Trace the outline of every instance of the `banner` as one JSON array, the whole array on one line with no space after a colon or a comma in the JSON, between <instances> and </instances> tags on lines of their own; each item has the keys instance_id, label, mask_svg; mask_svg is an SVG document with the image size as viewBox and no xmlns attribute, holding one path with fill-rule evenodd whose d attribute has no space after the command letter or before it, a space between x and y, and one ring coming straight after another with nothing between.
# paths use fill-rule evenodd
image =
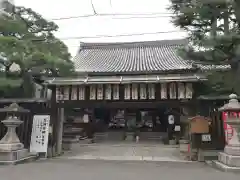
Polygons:
<instances>
[{"instance_id":1,"label":"banner","mask_svg":"<svg viewBox=\"0 0 240 180\"><path fill-rule=\"evenodd\" d=\"M33 118L32 132L31 137L30 152L37 153L47 153L48 143L49 128L50 122L50 116L48 115L35 115Z\"/></svg>"}]
</instances>

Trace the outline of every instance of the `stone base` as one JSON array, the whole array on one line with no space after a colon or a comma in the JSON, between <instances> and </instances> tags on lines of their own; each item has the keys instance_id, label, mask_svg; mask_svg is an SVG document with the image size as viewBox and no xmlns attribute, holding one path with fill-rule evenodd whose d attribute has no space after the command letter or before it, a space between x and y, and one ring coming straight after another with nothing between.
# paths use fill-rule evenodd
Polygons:
<instances>
[{"instance_id":1,"label":"stone base","mask_svg":"<svg viewBox=\"0 0 240 180\"><path fill-rule=\"evenodd\" d=\"M62 149L66 151L68 151L74 149L74 148L76 145L79 146L79 139L63 139L62 144Z\"/></svg>"},{"instance_id":2,"label":"stone base","mask_svg":"<svg viewBox=\"0 0 240 180\"><path fill-rule=\"evenodd\" d=\"M189 144L188 145L189 141L187 140L179 140L179 146L180 152L184 152L184 153L188 152L188 148Z\"/></svg>"},{"instance_id":3,"label":"stone base","mask_svg":"<svg viewBox=\"0 0 240 180\"><path fill-rule=\"evenodd\" d=\"M12 151L16 151L20 149L23 149L24 147L25 146L21 143L12 143L14 144L10 143L12 144L0 144L0 151L6 151L7 152Z\"/></svg>"},{"instance_id":4,"label":"stone base","mask_svg":"<svg viewBox=\"0 0 240 180\"><path fill-rule=\"evenodd\" d=\"M224 148L224 152L227 154L230 154L234 156L240 156L240 146L227 146Z\"/></svg>"},{"instance_id":5,"label":"stone base","mask_svg":"<svg viewBox=\"0 0 240 180\"><path fill-rule=\"evenodd\" d=\"M25 161L31 160L35 160L37 156L29 155L29 153L27 149L20 149L22 150L10 151L0 151L0 164L15 164Z\"/></svg>"},{"instance_id":6,"label":"stone base","mask_svg":"<svg viewBox=\"0 0 240 180\"><path fill-rule=\"evenodd\" d=\"M220 154L219 152L218 160L222 163L228 166L235 167L239 167L240 169L240 156L237 156L231 155L221 152Z\"/></svg>"},{"instance_id":7,"label":"stone base","mask_svg":"<svg viewBox=\"0 0 240 180\"><path fill-rule=\"evenodd\" d=\"M125 140L126 141L135 141L134 133L126 133Z\"/></svg>"},{"instance_id":8,"label":"stone base","mask_svg":"<svg viewBox=\"0 0 240 180\"><path fill-rule=\"evenodd\" d=\"M176 140L169 140L169 145L176 145L177 144Z\"/></svg>"},{"instance_id":9,"label":"stone base","mask_svg":"<svg viewBox=\"0 0 240 180\"><path fill-rule=\"evenodd\" d=\"M200 150L202 149L198 150L198 160L199 162L203 162L209 160L218 160L219 151L215 150Z\"/></svg>"},{"instance_id":10,"label":"stone base","mask_svg":"<svg viewBox=\"0 0 240 180\"><path fill-rule=\"evenodd\" d=\"M216 160L214 161L213 161L212 165L216 168L222 171L227 172L235 172L240 173L240 167L233 167L223 164L223 163Z\"/></svg>"}]
</instances>

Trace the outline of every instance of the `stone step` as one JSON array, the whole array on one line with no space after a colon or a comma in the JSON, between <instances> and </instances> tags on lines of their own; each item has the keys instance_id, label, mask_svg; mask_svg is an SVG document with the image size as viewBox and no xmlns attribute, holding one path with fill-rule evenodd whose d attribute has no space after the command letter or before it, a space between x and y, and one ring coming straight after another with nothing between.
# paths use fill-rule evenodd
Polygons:
<instances>
[{"instance_id":1,"label":"stone step","mask_svg":"<svg viewBox=\"0 0 240 180\"><path fill-rule=\"evenodd\" d=\"M125 135L121 132L109 132L105 133L95 133L94 138L95 141L99 141L114 140L123 140L123 137Z\"/></svg>"},{"instance_id":2,"label":"stone step","mask_svg":"<svg viewBox=\"0 0 240 180\"><path fill-rule=\"evenodd\" d=\"M224 164L226 164L228 166L239 167L240 169L240 156L235 156L227 154L223 152L220 152L218 156L218 160Z\"/></svg>"},{"instance_id":3,"label":"stone step","mask_svg":"<svg viewBox=\"0 0 240 180\"><path fill-rule=\"evenodd\" d=\"M116 140L123 140L124 136L124 132L104 132L102 133L95 133L94 138L95 141L99 141ZM140 132L139 134L140 140L147 141L162 141L163 139L166 135L166 133L156 132ZM134 136L134 133L129 133L133 136Z\"/></svg>"},{"instance_id":4,"label":"stone step","mask_svg":"<svg viewBox=\"0 0 240 180\"><path fill-rule=\"evenodd\" d=\"M233 167L226 165L219 161L215 160L211 162L213 163L211 164L213 167L225 172L231 172L240 173L240 167Z\"/></svg>"}]
</instances>

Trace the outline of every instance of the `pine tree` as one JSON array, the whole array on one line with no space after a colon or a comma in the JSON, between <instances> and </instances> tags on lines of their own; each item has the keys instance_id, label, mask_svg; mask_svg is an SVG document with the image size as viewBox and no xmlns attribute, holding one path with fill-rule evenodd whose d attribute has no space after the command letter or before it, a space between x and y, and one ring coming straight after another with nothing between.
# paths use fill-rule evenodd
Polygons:
<instances>
[{"instance_id":1,"label":"pine tree","mask_svg":"<svg viewBox=\"0 0 240 180\"><path fill-rule=\"evenodd\" d=\"M227 64L231 65L231 69L228 71L210 73L209 82L212 89L215 93L226 93L235 92L240 94L240 85L238 85L240 81L240 34L240 0L171 0L171 5L169 9L172 10L175 15L173 18L173 23L178 27L182 28L188 32L189 48L181 50L181 52L186 58L203 63L214 64Z\"/></svg>"},{"instance_id":2,"label":"pine tree","mask_svg":"<svg viewBox=\"0 0 240 180\"><path fill-rule=\"evenodd\" d=\"M6 9L6 14L2 14L0 17L0 69L1 67L0 76L0 96L6 96L6 93L10 92L11 87L21 86L21 91L24 91L22 96L30 97L34 90L33 87L33 77L38 76L70 76L74 71L73 65L70 54L66 45L60 40L54 36L54 32L58 30L58 26L54 23L45 19L39 14L29 8L15 6L11 6L11 8ZM11 72L11 68L15 65L19 67L19 72ZM14 95L13 93L8 96Z\"/></svg>"}]
</instances>

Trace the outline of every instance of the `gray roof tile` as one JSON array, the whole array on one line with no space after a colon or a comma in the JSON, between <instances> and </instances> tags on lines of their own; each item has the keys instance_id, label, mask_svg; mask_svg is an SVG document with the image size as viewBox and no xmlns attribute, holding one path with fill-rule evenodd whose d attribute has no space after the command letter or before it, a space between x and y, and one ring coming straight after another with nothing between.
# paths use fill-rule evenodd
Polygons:
<instances>
[{"instance_id":1,"label":"gray roof tile","mask_svg":"<svg viewBox=\"0 0 240 180\"><path fill-rule=\"evenodd\" d=\"M178 48L187 44L187 40L163 40L161 41L149 41L143 42L121 43L83 43L81 44L79 52L74 59L76 71L81 72L131 72L143 72L162 71L177 70L192 69L193 67L191 62L182 59L177 53Z\"/></svg>"}]
</instances>

